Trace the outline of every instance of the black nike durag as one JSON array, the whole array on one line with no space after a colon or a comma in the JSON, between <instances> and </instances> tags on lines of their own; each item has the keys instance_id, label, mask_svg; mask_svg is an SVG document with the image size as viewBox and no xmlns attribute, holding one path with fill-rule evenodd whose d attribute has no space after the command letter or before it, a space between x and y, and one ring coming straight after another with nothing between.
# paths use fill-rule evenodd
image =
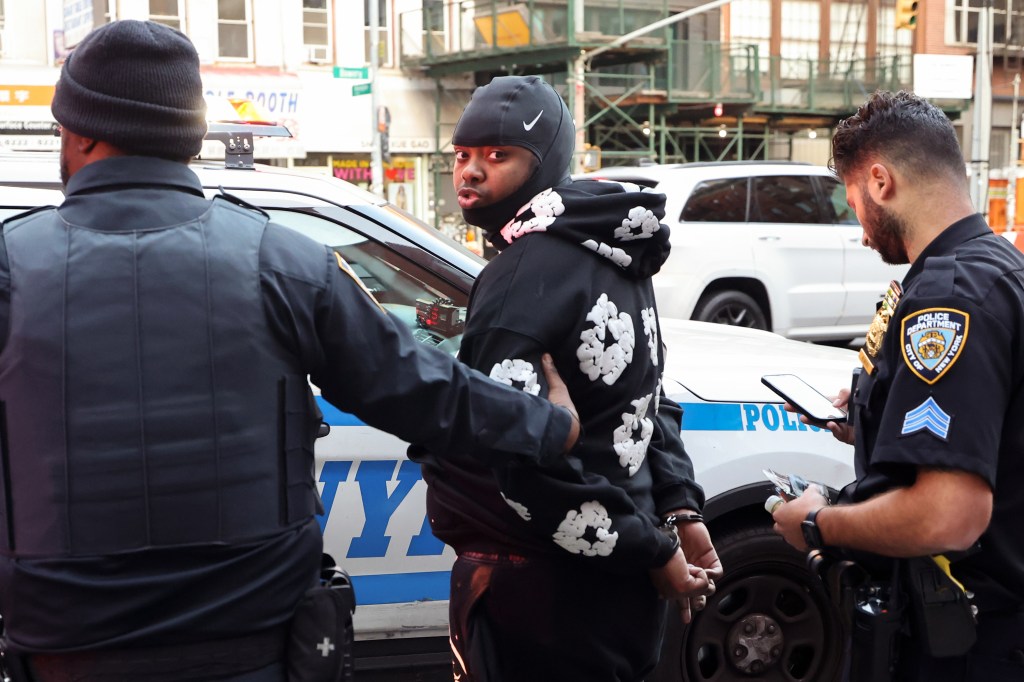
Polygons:
<instances>
[{"instance_id":1,"label":"black nike durag","mask_svg":"<svg viewBox=\"0 0 1024 682\"><path fill-rule=\"evenodd\" d=\"M453 145L469 147L496 146L518 146L530 150L539 162L530 178L513 194L489 206L461 210L466 223L483 228L490 238L513 217L518 209L543 190L569 183L569 168L575 144L575 127L564 100L547 82L536 76L502 76L476 90L456 126L453 136ZM507 244L495 244L500 248Z\"/></svg>"}]
</instances>

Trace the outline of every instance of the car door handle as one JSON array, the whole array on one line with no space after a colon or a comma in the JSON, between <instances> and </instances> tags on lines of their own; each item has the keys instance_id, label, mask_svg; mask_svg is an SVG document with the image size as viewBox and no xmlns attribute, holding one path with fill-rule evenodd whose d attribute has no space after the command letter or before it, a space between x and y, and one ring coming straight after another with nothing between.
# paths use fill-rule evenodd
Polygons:
<instances>
[{"instance_id":1,"label":"car door handle","mask_svg":"<svg viewBox=\"0 0 1024 682\"><path fill-rule=\"evenodd\" d=\"M766 235L768 236L763 236L757 237L761 241L778 241L781 239L779 236L771 235Z\"/></svg>"}]
</instances>

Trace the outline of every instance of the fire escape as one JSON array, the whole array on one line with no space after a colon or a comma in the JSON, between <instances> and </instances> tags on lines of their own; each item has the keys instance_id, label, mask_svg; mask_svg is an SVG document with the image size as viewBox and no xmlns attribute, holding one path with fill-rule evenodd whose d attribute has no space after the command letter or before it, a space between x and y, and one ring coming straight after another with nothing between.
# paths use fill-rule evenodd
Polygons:
<instances>
[{"instance_id":1,"label":"fire escape","mask_svg":"<svg viewBox=\"0 0 1024 682\"><path fill-rule=\"evenodd\" d=\"M541 74L556 87L583 124L582 167L644 162L677 162L774 158L768 145L772 136L829 127L848 114L874 89L909 87L909 61L897 68L859 58L864 23L869 20L864 7L884 0L848 4L830 54L818 59L793 60L763 54L756 44L721 42L723 11L716 9L601 51L618 38L667 17L704 4L705 0L423 0L423 8L405 12L398 17L402 67L435 80L438 150L448 147L454 124L473 87L502 74ZM573 77L576 58L595 49L601 53L589 62L581 80ZM438 154L432 165L436 173L450 169L450 155Z\"/></svg>"}]
</instances>

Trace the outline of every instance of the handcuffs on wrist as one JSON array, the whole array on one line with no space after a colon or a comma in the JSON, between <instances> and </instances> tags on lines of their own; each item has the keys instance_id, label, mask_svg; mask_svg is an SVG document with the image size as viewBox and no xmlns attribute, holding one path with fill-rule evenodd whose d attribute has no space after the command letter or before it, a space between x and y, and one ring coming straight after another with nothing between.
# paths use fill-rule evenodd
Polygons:
<instances>
[{"instance_id":1,"label":"handcuffs on wrist","mask_svg":"<svg viewBox=\"0 0 1024 682\"><path fill-rule=\"evenodd\" d=\"M662 521L662 526L670 526L674 527L680 523L687 522L703 522L704 518L702 514L698 512L686 512L688 513L678 514L673 513L666 516Z\"/></svg>"},{"instance_id":2,"label":"handcuffs on wrist","mask_svg":"<svg viewBox=\"0 0 1024 682\"><path fill-rule=\"evenodd\" d=\"M702 514L695 512L689 512L682 514L670 514L663 518L661 523L657 528L668 537L673 540L673 551L677 550L681 545L676 526L680 523L695 522L704 522Z\"/></svg>"}]
</instances>

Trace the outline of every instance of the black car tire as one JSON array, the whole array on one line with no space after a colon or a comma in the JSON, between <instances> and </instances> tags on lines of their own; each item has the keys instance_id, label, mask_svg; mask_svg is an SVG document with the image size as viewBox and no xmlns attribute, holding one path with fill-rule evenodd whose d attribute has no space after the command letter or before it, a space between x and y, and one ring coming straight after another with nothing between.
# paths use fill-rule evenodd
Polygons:
<instances>
[{"instance_id":1,"label":"black car tire","mask_svg":"<svg viewBox=\"0 0 1024 682\"><path fill-rule=\"evenodd\" d=\"M810 574L805 565L805 555L793 549L768 526L734 529L714 541L725 572L706 608L697 614L689 627L683 624L676 608L671 605L659 667L647 680L651 682L747 682L754 680L769 682L832 682L839 679L845 637L838 613L818 579Z\"/></svg>"},{"instance_id":2,"label":"black car tire","mask_svg":"<svg viewBox=\"0 0 1024 682\"><path fill-rule=\"evenodd\" d=\"M699 301L695 309L693 319L700 321L739 326L762 330L768 330L767 319L765 313L754 299L746 293L734 290L727 290L704 294Z\"/></svg>"}]
</instances>

